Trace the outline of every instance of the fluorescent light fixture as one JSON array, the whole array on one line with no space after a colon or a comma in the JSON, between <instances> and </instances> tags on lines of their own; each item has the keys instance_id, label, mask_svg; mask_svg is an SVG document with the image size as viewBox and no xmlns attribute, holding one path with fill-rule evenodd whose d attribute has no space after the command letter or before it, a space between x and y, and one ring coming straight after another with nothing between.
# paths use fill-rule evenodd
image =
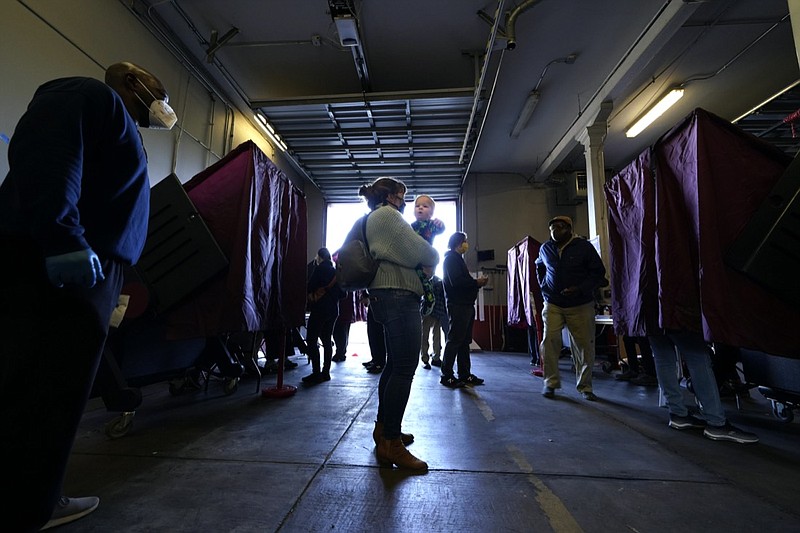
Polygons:
<instances>
[{"instance_id":1,"label":"fluorescent light fixture","mask_svg":"<svg viewBox=\"0 0 800 533\"><path fill-rule=\"evenodd\" d=\"M285 152L289 149L287 146L274 129L271 125L261 113L256 113L255 115L258 120L264 128L266 133L272 144L276 146Z\"/></svg>"},{"instance_id":2,"label":"fluorescent light fixture","mask_svg":"<svg viewBox=\"0 0 800 533\"><path fill-rule=\"evenodd\" d=\"M526 127L534 110L539 102L540 96L539 91L533 90L529 94L519 114L510 134L511 138L517 138L522 130Z\"/></svg>"},{"instance_id":3,"label":"fluorescent light fixture","mask_svg":"<svg viewBox=\"0 0 800 533\"><path fill-rule=\"evenodd\" d=\"M667 93L653 106L643 115L634 122L626 131L626 137L632 138L637 135L657 119L673 105L684 95L684 88L674 88Z\"/></svg>"},{"instance_id":4,"label":"fluorescent light fixture","mask_svg":"<svg viewBox=\"0 0 800 533\"><path fill-rule=\"evenodd\" d=\"M734 124L738 122L749 115L754 113L760 108L769 103L791 89L800 84L800 80L796 80L791 84L765 100L752 108L730 122L734 123Z\"/></svg>"}]
</instances>

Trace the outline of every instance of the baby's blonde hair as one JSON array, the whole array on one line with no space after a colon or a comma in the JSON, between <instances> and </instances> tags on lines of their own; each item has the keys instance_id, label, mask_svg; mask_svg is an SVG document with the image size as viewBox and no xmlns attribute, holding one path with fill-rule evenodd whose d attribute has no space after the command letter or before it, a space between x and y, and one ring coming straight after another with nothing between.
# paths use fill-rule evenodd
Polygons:
<instances>
[{"instance_id":1,"label":"baby's blonde hair","mask_svg":"<svg viewBox=\"0 0 800 533\"><path fill-rule=\"evenodd\" d=\"M427 198L430 202L432 210L435 210L435 201L431 196L424 194L420 194L415 197L414 203L416 206L417 200L418 200L422 198Z\"/></svg>"}]
</instances>

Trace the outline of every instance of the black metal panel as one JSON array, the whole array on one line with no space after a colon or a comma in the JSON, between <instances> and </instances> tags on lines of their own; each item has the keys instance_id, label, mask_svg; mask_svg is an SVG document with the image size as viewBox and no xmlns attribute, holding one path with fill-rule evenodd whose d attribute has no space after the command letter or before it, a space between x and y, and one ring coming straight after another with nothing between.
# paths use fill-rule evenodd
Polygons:
<instances>
[{"instance_id":1,"label":"black metal panel","mask_svg":"<svg viewBox=\"0 0 800 533\"><path fill-rule=\"evenodd\" d=\"M800 284L797 279L800 268L800 157L796 156L767 198L728 251L726 261L731 267L742 272L791 305L800 307Z\"/></svg>"},{"instance_id":2,"label":"black metal panel","mask_svg":"<svg viewBox=\"0 0 800 533\"><path fill-rule=\"evenodd\" d=\"M137 271L149 289L151 300L157 312L162 313L179 302L228 265L228 261L175 175L172 174L151 188L151 196L148 235L144 251L136 267Z\"/></svg>"}]
</instances>

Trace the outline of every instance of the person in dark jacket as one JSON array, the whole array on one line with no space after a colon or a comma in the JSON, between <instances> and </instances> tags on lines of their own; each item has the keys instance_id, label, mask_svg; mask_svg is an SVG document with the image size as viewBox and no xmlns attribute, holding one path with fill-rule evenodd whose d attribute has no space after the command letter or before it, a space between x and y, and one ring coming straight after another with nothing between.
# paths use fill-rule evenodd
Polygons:
<instances>
[{"instance_id":1,"label":"person in dark jacket","mask_svg":"<svg viewBox=\"0 0 800 533\"><path fill-rule=\"evenodd\" d=\"M608 284L605 276L606 272L601 259L593 245L585 239L573 234L571 217L557 216L549 221L551 238L540 247L536 270L544 301L542 316L544 324L543 340L540 348L544 363L544 383L542 394L548 398L554 397L555 389L561 388L558 361L562 345L562 331L565 325L569 330L570 347L576 372L577 388L584 399L591 401L598 400L592 389L592 369L594 362L595 324L595 289Z\"/></svg>"},{"instance_id":2,"label":"person in dark jacket","mask_svg":"<svg viewBox=\"0 0 800 533\"><path fill-rule=\"evenodd\" d=\"M462 256L468 249L467 235L462 232L456 232L450 238L448 244L449 251L445 255L443 266L444 274L443 281L449 325L449 330L442 360L440 384L450 388L457 388L482 384L484 380L471 373L470 347L472 340L472 331L475 313L474 304L480 288L486 285L488 278L483 276L477 279L472 277ZM454 376L454 367L457 359L459 379Z\"/></svg>"},{"instance_id":3,"label":"person in dark jacket","mask_svg":"<svg viewBox=\"0 0 800 533\"><path fill-rule=\"evenodd\" d=\"M92 512L99 503L98 497L66 498L60 494L70 451L97 372L112 315L122 287L122 267L137 262L146 240L149 209L149 181L146 156L138 127L170 128L177 119L169 106L165 87L153 74L131 63L116 63L105 71L105 82L85 77L60 78L40 86L16 127L8 149L9 172L0 187L0 319L0 425L4 434L0 444L0 467L4 482L3 521L7 531L28 532L68 523Z\"/></svg>"},{"instance_id":4,"label":"person in dark jacket","mask_svg":"<svg viewBox=\"0 0 800 533\"><path fill-rule=\"evenodd\" d=\"M319 248L316 258L317 265L310 277L307 288L309 298L308 303L309 316L306 335L307 353L312 365L312 373L301 380L306 384L312 385L330 380L330 370L333 352L332 339L333 330L338 314L339 299L343 296L343 292L336 283L336 272L328 248ZM323 360L321 368L318 340L323 344Z\"/></svg>"}]
</instances>

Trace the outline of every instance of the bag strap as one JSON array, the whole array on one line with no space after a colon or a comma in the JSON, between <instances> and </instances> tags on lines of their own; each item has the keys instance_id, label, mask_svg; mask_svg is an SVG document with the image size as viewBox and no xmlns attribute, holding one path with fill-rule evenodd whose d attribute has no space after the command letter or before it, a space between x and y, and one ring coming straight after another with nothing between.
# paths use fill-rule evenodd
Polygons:
<instances>
[{"instance_id":1,"label":"bag strap","mask_svg":"<svg viewBox=\"0 0 800 533\"><path fill-rule=\"evenodd\" d=\"M362 238L368 253L369 251L369 247L368 242L366 236L366 226L367 220L369 216L372 213L367 213L362 219Z\"/></svg>"}]
</instances>

